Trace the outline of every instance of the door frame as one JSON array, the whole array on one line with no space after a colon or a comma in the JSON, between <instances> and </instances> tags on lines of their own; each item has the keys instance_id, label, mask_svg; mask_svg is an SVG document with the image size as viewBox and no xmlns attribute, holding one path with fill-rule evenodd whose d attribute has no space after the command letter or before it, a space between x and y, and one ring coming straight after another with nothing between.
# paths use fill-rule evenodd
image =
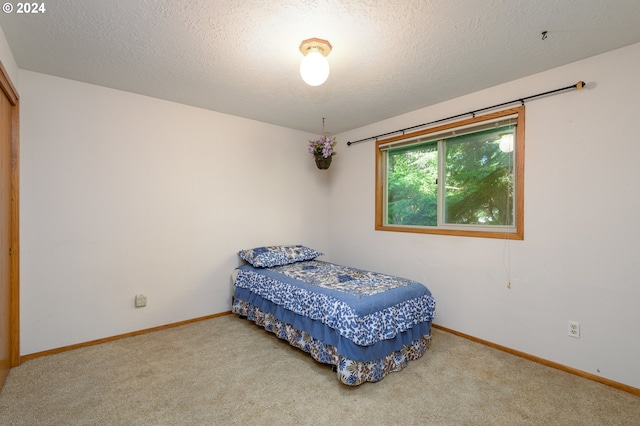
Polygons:
<instances>
[{"instance_id":1,"label":"door frame","mask_svg":"<svg viewBox=\"0 0 640 426\"><path fill-rule=\"evenodd\" d=\"M11 190L11 261L10 282L11 290L10 313L10 367L20 366L20 352L19 299L20 277L19 222L19 96L3 65L0 60L0 88L11 104Z\"/></svg>"}]
</instances>

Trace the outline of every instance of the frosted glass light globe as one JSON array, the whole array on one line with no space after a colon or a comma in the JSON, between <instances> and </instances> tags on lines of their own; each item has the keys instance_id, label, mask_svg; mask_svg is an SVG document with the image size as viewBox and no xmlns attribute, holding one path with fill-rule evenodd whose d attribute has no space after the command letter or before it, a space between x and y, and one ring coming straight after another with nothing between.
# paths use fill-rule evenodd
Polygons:
<instances>
[{"instance_id":1,"label":"frosted glass light globe","mask_svg":"<svg viewBox=\"0 0 640 426\"><path fill-rule=\"evenodd\" d=\"M499 145L499 149L503 152L508 153L513 151L514 139L514 138L513 134L505 134L507 135L503 135L500 139Z\"/></svg>"},{"instance_id":2,"label":"frosted glass light globe","mask_svg":"<svg viewBox=\"0 0 640 426\"><path fill-rule=\"evenodd\" d=\"M329 64L326 58L317 50L310 50L303 59L300 65L300 73L304 82L311 86L318 86L324 83L327 79L329 75Z\"/></svg>"}]
</instances>

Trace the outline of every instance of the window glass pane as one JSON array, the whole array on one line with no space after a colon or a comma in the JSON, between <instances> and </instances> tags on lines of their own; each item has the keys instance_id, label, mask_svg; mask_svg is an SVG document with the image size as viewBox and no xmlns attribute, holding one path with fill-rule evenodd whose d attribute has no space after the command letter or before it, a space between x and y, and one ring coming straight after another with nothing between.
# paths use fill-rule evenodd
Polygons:
<instances>
[{"instance_id":1,"label":"window glass pane","mask_svg":"<svg viewBox=\"0 0 640 426\"><path fill-rule=\"evenodd\" d=\"M520 240L524 239L524 183L523 179L524 161L524 105L426 129L376 141L375 230Z\"/></svg>"},{"instance_id":2,"label":"window glass pane","mask_svg":"<svg viewBox=\"0 0 640 426\"><path fill-rule=\"evenodd\" d=\"M400 225L437 226L437 188L438 160L437 143L431 143L407 148L390 149L388 155L387 182L387 224Z\"/></svg>"},{"instance_id":3,"label":"window glass pane","mask_svg":"<svg viewBox=\"0 0 640 426\"><path fill-rule=\"evenodd\" d=\"M444 198L444 222L448 224L492 225L514 225L514 208L513 199L515 126L504 126L498 128L446 139Z\"/></svg>"}]
</instances>

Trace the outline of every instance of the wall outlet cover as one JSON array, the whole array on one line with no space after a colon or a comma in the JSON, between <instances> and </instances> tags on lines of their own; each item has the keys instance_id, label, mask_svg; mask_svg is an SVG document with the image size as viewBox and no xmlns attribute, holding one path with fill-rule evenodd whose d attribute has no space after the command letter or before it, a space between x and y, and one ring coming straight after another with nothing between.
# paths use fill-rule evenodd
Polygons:
<instances>
[{"instance_id":1,"label":"wall outlet cover","mask_svg":"<svg viewBox=\"0 0 640 426\"><path fill-rule=\"evenodd\" d=\"M135 306L138 307L142 307L146 306L147 302L147 298L146 296L142 294L139 294L135 296Z\"/></svg>"},{"instance_id":2,"label":"wall outlet cover","mask_svg":"<svg viewBox=\"0 0 640 426\"><path fill-rule=\"evenodd\" d=\"M579 340L580 336L580 323L575 321L569 321L568 326L568 335L571 337L578 338Z\"/></svg>"}]
</instances>

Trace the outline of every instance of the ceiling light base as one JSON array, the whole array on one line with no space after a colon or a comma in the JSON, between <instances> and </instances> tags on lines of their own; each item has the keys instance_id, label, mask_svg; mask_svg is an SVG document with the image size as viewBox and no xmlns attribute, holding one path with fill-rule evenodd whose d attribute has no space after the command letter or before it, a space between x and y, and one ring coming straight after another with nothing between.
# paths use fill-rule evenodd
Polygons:
<instances>
[{"instance_id":1,"label":"ceiling light base","mask_svg":"<svg viewBox=\"0 0 640 426\"><path fill-rule=\"evenodd\" d=\"M321 39L317 38L311 38L303 41L302 42L299 49L301 53L305 56L312 50L316 50L319 52L325 57L331 52L332 48L331 44L326 40Z\"/></svg>"}]
</instances>

